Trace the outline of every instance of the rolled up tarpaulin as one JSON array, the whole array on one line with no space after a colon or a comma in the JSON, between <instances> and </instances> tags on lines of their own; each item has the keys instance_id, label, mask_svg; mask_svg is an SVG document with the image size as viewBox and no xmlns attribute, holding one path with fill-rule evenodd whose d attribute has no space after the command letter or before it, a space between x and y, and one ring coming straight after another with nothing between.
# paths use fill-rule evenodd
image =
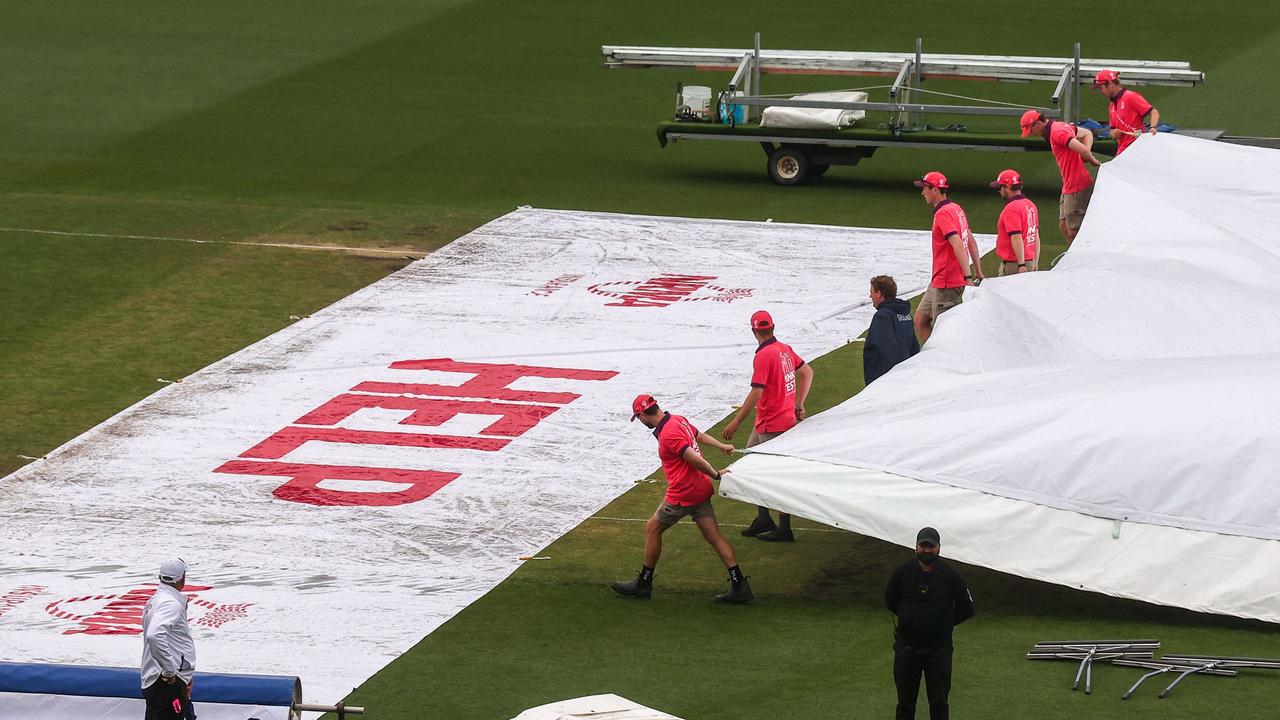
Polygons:
<instances>
[{"instance_id":1,"label":"rolled up tarpaulin","mask_svg":"<svg viewBox=\"0 0 1280 720\"><path fill-rule=\"evenodd\" d=\"M55 664L0 662L0 717L12 717L27 720L63 720L70 717L100 720L135 719L144 715L144 705L139 669ZM243 720L249 716L263 720L288 720L292 706L301 699L301 683L297 677L208 673L196 673L191 699L201 720Z\"/></svg>"}]
</instances>

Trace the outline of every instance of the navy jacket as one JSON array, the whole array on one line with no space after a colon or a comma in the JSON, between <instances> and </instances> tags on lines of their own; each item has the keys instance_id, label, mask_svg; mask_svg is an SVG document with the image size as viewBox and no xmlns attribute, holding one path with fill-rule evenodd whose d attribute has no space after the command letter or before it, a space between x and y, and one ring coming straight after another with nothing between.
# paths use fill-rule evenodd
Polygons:
<instances>
[{"instance_id":1,"label":"navy jacket","mask_svg":"<svg viewBox=\"0 0 1280 720\"><path fill-rule=\"evenodd\" d=\"M894 570L886 589L885 602L890 612L897 616L895 631L895 648L911 648L940 650L951 648L953 628L972 617L975 612L972 596L966 582L955 568L941 559L936 560L931 572L923 572L916 560L912 560Z\"/></svg>"},{"instance_id":2,"label":"navy jacket","mask_svg":"<svg viewBox=\"0 0 1280 720\"><path fill-rule=\"evenodd\" d=\"M918 353L920 346L913 325L909 301L898 298L883 301L872 319L864 347L864 381L868 384L888 372L893 366Z\"/></svg>"}]
</instances>

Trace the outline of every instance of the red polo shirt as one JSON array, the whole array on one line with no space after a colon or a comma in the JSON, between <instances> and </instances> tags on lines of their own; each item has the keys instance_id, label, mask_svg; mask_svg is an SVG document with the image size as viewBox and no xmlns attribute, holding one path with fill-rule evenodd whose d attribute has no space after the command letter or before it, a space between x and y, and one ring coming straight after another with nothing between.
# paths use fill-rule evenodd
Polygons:
<instances>
[{"instance_id":1,"label":"red polo shirt","mask_svg":"<svg viewBox=\"0 0 1280 720\"><path fill-rule=\"evenodd\" d=\"M1066 194L1079 192L1089 187L1093 181L1081 156L1069 147L1070 141L1076 138L1077 131L1075 126L1064 122L1049 120L1044 131L1044 136L1048 141L1061 173L1063 181L1061 193Z\"/></svg>"},{"instance_id":2,"label":"red polo shirt","mask_svg":"<svg viewBox=\"0 0 1280 720\"><path fill-rule=\"evenodd\" d=\"M1034 203L1019 193L1007 202L998 219L996 253L1003 261L1017 262L1010 235L1014 233L1020 234L1024 245L1024 260L1030 262L1037 256L1038 242L1038 210Z\"/></svg>"},{"instance_id":3,"label":"red polo shirt","mask_svg":"<svg viewBox=\"0 0 1280 720\"><path fill-rule=\"evenodd\" d=\"M958 204L950 200L944 200L935 207L932 228L933 269L931 286L937 288L952 288L966 286L965 271L960 265L948 240L951 235L958 235L967 257L968 253L968 239L972 236L966 214Z\"/></svg>"},{"instance_id":4,"label":"red polo shirt","mask_svg":"<svg viewBox=\"0 0 1280 720\"><path fill-rule=\"evenodd\" d=\"M1136 92L1126 89L1121 91L1110 101L1108 110L1111 128L1118 130L1144 132L1144 120L1154 107L1142 96ZM1117 142L1117 156L1136 140L1135 136L1122 132L1114 135Z\"/></svg>"},{"instance_id":5,"label":"red polo shirt","mask_svg":"<svg viewBox=\"0 0 1280 720\"><path fill-rule=\"evenodd\" d=\"M700 453L697 437L700 432L684 417L667 412L652 433L658 439L660 460L668 485L665 501L672 504L687 506L696 505L710 498L714 491L711 479L683 458L684 449L691 448Z\"/></svg>"},{"instance_id":6,"label":"red polo shirt","mask_svg":"<svg viewBox=\"0 0 1280 720\"><path fill-rule=\"evenodd\" d=\"M775 338L771 338L759 344L754 357L751 387L762 389L757 405L755 429L758 433L773 433L787 431L797 423L795 411L796 397L796 371L805 364L791 347Z\"/></svg>"}]
</instances>

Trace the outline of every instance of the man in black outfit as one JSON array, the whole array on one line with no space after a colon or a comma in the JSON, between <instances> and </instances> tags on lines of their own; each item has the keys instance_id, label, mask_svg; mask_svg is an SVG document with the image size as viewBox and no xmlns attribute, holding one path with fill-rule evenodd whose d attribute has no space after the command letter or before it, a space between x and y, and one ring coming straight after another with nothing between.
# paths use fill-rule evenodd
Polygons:
<instances>
[{"instance_id":1,"label":"man in black outfit","mask_svg":"<svg viewBox=\"0 0 1280 720\"><path fill-rule=\"evenodd\" d=\"M935 529L927 526L918 532L915 559L897 568L891 577L885 595L886 607L896 616L893 671L897 693L896 720L914 719L921 675L925 677L931 720L947 720L949 716L948 697L951 685L953 627L974 616L974 606L969 588L957 570L939 559L940 537Z\"/></svg>"},{"instance_id":2,"label":"man in black outfit","mask_svg":"<svg viewBox=\"0 0 1280 720\"><path fill-rule=\"evenodd\" d=\"M869 295L875 310L864 346L864 384L867 385L890 370L893 366L920 352L920 344L915 331L909 302L897 298L897 287L893 277L882 275L871 278Z\"/></svg>"}]
</instances>

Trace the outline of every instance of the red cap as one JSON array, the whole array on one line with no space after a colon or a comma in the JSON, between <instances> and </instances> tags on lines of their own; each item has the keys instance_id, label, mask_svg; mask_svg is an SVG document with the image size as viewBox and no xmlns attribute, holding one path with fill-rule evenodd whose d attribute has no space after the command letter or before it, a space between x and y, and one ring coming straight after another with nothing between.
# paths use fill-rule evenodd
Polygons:
<instances>
[{"instance_id":1,"label":"red cap","mask_svg":"<svg viewBox=\"0 0 1280 720\"><path fill-rule=\"evenodd\" d=\"M1007 169L999 173L995 181L989 184L993 188L998 188L1002 186L1022 185L1022 181L1017 171L1012 169Z\"/></svg>"},{"instance_id":2,"label":"red cap","mask_svg":"<svg viewBox=\"0 0 1280 720\"><path fill-rule=\"evenodd\" d=\"M657 406L656 399L651 395L646 393L636 396L632 404L633 413L630 421L634 421L640 414L644 413L650 409Z\"/></svg>"},{"instance_id":3,"label":"red cap","mask_svg":"<svg viewBox=\"0 0 1280 720\"><path fill-rule=\"evenodd\" d=\"M939 189L949 189L948 179L941 173L936 171L932 171L925 174L922 179L914 182L915 187L931 187Z\"/></svg>"},{"instance_id":4,"label":"red cap","mask_svg":"<svg viewBox=\"0 0 1280 720\"><path fill-rule=\"evenodd\" d=\"M1119 77L1118 72L1105 69L1098 72L1095 76L1093 83L1094 86L1099 86L1108 82L1119 82Z\"/></svg>"},{"instance_id":5,"label":"red cap","mask_svg":"<svg viewBox=\"0 0 1280 720\"><path fill-rule=\"evenodd\" d=\"M1036 122L1044 119L1043 114L1038 110L1031 109L1024 112L1021 117L1020 122L1022 137L1028 137L1031 132L1031 125Z\"/></svg>"},{"instance_id":6,"label":"red cap","mask_svg":"<svg viewBox=\"0 0 1280 720\"><path fill-rule=\"evenodd\" d=\"M751 317L751 329L756 330L769 329L775 327L771 316L767 311L761 310L755 312Z\"/></svg>"}]
</instances>

